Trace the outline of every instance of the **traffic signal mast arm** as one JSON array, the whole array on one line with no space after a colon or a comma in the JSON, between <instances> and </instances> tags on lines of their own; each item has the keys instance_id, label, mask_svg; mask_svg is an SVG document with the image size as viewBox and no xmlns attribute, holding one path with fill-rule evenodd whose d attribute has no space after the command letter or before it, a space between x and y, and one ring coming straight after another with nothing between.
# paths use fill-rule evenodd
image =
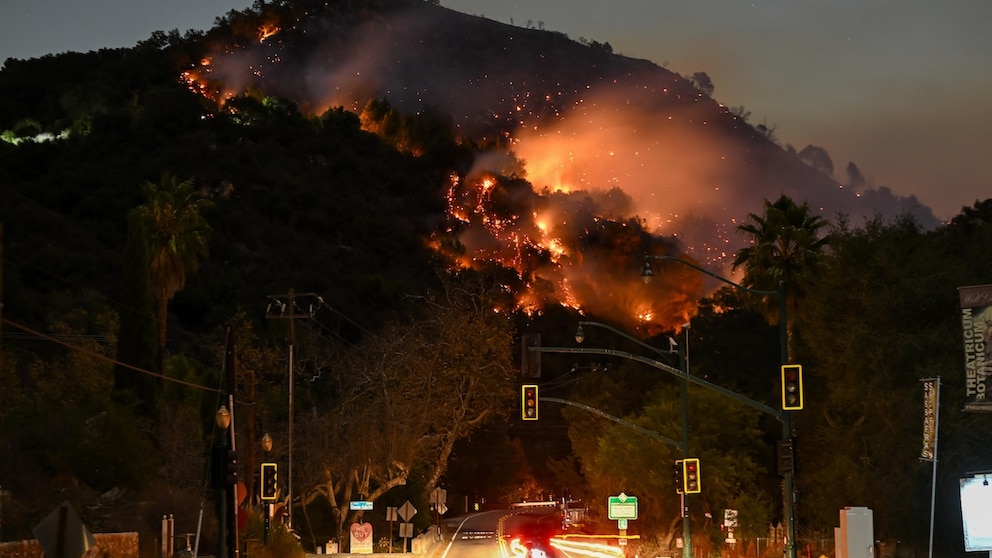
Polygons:
<instances>
[{"instance_id":1,"label":"traffic signal mast arm","mask_svg":"<svg viewBox=\"0 0 992 558\"><path fill-rule=\"evenodd\" d=\"M589 347L529 347L528 350L543 353L594 354L619 357L636 361L648 365L705 388L710 389L727 396L766 414L773 416L783 423L787 420L787 413L746 397L730 390L709 382L701 378L687 374L669 365L647 357L619 350Z\"/></svg>"},{"instance_id":2,"label":"traffic signal mast arm","mask_svg":"<svg viewBox=\"0 0 992 558\"><path fill-rule=\"evenodd\" d=\"M585 404L553 397L542 397L541 401L557 403L577 407L617 423L680 449L682 449L680 443L672 439L627 421Z\"/></svg>"}]
</instances>

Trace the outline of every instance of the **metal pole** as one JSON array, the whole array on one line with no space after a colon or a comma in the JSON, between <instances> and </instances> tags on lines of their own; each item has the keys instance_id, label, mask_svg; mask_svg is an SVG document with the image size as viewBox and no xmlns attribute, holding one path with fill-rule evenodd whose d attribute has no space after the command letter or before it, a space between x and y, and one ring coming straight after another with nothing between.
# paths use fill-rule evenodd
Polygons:
<instances>
[{"instance_id":1,"label":"metal pole","mask_svg":"<svg viewBox=\"0 0 992 558\"><path fill-rule=\"evenodd\" d=\"M288 390L288 452L287 507L287 528L292 531L293 486L293 447L294 413L294 362L295 320L291 317L289 320L290 334L288 360L289 360L288 381L289 386ZM290 299L291 313L294 306L294 300L292 291L290 291Z\"/></svg>"},{"instance_id":2,"label":"metal pole","mask_svg":"<svg viewBox=\"0 0 992 558\"><path fill-rule=\"evenodd\" d=\"M687 379L689 375L688 344L688 324L685 324L685 347L680 349L682 360L682 368L683 376L680 380L681 417L682 429L682 455L684 460L689 457L689 437ZM692 558L691 521L688 506L688 495L682 489L681 500L681 511L683 519L683 558Z\"/></svg>"},{"instance_id":3,"label":"metal pole","mask_svg":"<svg viewBox=\"0 0 992 558\"><path fill-rule=\"evenodd\" d=\"M315 298L320 305L324 304L323 299L315 293L296 293L294 289L290 289L285 295L268 295L275 302L270 304L266 311L269 318L287 318L289 322L289 358L288 381L288 435L287 446L288 450L287 495L287 528L292 530L293 490L293 455L294 389L294 362L295 322L297 318L311 318L316 307L311 304L307 313L297 313L296 298L302 296ZM289 300L288 306L284 305L279 301L283 296ZM280 311L277 313L271 313L275 306Z\"/></svg>"},{"instance_id":4,"label":"metal pole","mask_svg":"<svg viewBox=\"0 0 992 558\"><path fill-rule=\"evenodd\" d=\"M783 501L786 525L786 543L785 554L786 558L796 558L795 537L795 502L794 473L791 469L784 473L783 491L784 503ZM782 365L789 364L787 297L785 281L780 281L778 293L779 302L780 359ZM791 411L782 410L783 440L790 440L793 436L791 421Z\"/></svg>"},{"instance_id":5,"label":"metal pole","mask_svg":"<svg viewBox=\"0 0 992 558\"><path fill-rule=\"evenodd\" d=\"M217 483L218 494L217 503L218 535L218 545L217 558L227 558L227 552L226 542L227 536L227 501L226 476L227 434L225 431L220 437L220 442L216 445L219 449L215 453L214 458L222 460L223 467L215 463L214 466L218 476Z\"/></svg>"},{"instance_id":6,"label":"metal pole","mask_svg":"<svg viewBox=\"0 0 992 558\"><path fill-rule=\"evenodd\" d=\"M228 535L230 545L228 549L228 558L238 558L240 549L238 533L238 512L239 508L238 489L236 482L231 489L232 510L230 516L230 529ZM235 409L234 404L233 385L229 397L229 409L231 420L230 426L228 430L230 439L230 451L236 451L235 421Z\"/></svg>"}]
</instances>

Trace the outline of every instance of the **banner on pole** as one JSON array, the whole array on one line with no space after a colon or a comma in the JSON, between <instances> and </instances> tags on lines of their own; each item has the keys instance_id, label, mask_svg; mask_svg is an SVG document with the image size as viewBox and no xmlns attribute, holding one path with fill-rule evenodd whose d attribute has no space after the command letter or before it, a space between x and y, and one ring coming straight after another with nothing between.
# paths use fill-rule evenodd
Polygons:
<instances>
[{"instance_id":1,"label":"banner on pole","mask_svg":"<svg viewBox=\"0 0 992 558\"><path fill-rule=\"evenodd\" d=\"M989 392L991 387L989 383L990 368L992 356L992 285L958 287L960 299L964 344L966 391L964 405L964 411L983 412L992 412L992 397Z\"/></svg>"},{"instance_id":2,"label":"banner on pole","mask_svg":"<svg viewBox=\"0 0 992 558\"><path fill-rule=\"evenodd\" d=\"M939 392L939 379L928 378L923 380L924 393L923 400L924 405L923 442L923 446L920 458L921 460L932 461L935 459L937 423L937 411Z\"/></svg>"}]
</instances>

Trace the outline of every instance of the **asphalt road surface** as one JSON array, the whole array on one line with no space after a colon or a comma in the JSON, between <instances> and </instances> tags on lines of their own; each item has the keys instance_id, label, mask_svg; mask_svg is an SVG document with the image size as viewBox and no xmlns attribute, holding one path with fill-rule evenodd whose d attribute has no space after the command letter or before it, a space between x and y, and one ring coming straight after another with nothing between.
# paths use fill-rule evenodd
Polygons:
<instances>
[{"instance_id":1,"label":"asphalt road surface","mask_svg":"<svg viewBox=\"0 0 992 558\"><path fill-rule=\"evenodd\" d=\"M560 538L561 530L561 512L554 506L545 507L535 506L485 511L443 521L444 539L432 554L432 558L564 558L598 556L605 558L618 558L623 555L618 548L595 543Z\"/></svg>"}]
</instances>

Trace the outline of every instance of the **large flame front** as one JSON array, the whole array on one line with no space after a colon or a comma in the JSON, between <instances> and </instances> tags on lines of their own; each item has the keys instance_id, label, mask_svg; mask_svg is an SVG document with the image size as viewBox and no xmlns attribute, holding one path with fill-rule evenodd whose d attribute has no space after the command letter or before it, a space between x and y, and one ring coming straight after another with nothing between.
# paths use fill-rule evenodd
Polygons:
<instances>
[{"instance_id":1,"label":"large flame front","mask_svg":"<svg viewBox=\"0 0 992 558\"><path fill-rule=\"evenodd\" d=\"M516 294L516 310L535 313L553 304L570 307L618 323L650 332L674 328L688 319L700 294L701 282L697 274L680 274L645 286L640 276L646 238L659 245L663 240L649 235L637 219L611 220L600 216L601 202L608 194L579 190L572 192L536 192L526 180L481 172L464 177L452 176L447 192L448 213L451 219L446 229L437 236L448 235L457 239L457 243L438 241L433 245L443 252L443 247L457 245L462 250L449 254L457 267L481 270L496 267L512 270L514 282L506 287Z\"/></svg>"}]
</instances>

